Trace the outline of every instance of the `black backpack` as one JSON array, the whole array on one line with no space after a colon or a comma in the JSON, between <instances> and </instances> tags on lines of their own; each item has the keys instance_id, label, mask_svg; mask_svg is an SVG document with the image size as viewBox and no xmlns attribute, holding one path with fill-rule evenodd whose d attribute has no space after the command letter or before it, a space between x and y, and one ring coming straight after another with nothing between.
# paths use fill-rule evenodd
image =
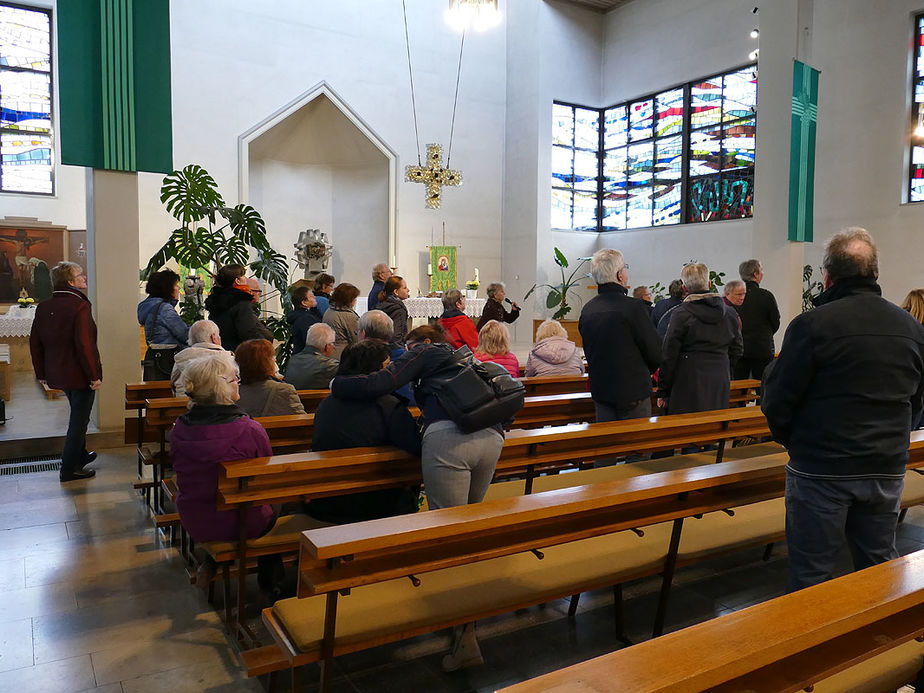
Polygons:
<instances>
[{"instance_id":1,"label":"black backpack","mask_svg":"<svg viewBox=\"0 0 924 693\"><path fill-rule=\"evenodd\" d=\"M512 421L517 412L523 407L525 396L525 386L518 380L513 378L505 368L495 363L478 361L467 346L463 346L452 353L452 359L437 373L426 378L427 389L431 390L449 416L462 432L469 433L501 424L505 425Z\"/></svg>"}]
</instances>

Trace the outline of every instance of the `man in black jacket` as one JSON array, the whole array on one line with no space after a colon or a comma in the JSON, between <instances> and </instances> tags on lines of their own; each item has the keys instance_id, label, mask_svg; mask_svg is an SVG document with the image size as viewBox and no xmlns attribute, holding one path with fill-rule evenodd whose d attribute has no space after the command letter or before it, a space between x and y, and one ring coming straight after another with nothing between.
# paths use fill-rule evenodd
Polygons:
<instances>
[{"instance_id":1,"label":"man in black jacket","mask_svg":"<svg viewBox=\"0 0 924 693\"><path fill-rule=\"evenodd\" d=\"M787 329L779 358L767 371L761 404L774 438L786 446L790 457L786 470L786 528L791 576L789 587L792 591L831 579L839 550L847 540L857 570L897 557L894 542L907 459L911 425L922 408L924 393L924 327L906 312L882 298L878 279L878 255L870 235L863 229L851 228L834 236L827 244L823 266L826 290L814 300L817 308L794 318Z\"/></svg>"},{"instance_id":2,"label":"man in black jacket","mask_svg":"<svg viewBox=\"0 0 924 693\"><path fill-rule=\"evenodd\" d=\"M739 275L746 285L746 293L743 303L736 308L742 323L742 334L744 345L744 354L737 362L734 373L734 379L761 378L766 367L774 358L774 343L773 336L780 326L780 314L775 298L771 292L758 286L764 276L761 264L757 259L750 259L739 264Z\"/></svg>"},{"instance_id":3,"label":"man in black jacket","mask_svg":"<svg viewBox=\"0 0 924 693\"><path fill-rule=\"evenodd\" d=\"M209 312L209 318L219 326L222 347L230 351L234 350L243 342L249 339L259 339L274 340L271 331L259 321L251 306L253 296L246 277L246 268L238 263L221 267L216 276L215 285L205 302L205 307Z\"/></svg>"},{"instance_id":4,"label":"man in black jacket","mask_svg":"<svg viewBox=\"0 0 924 693\"><path fill-rule=\"evenodd\" d=\"M651 415L652 374L661 362L661 345L645 302L628 296L628 267L621 252L611 249L602 249L594 254L591 261L591 272L598 286L598 294L585 305L579 318L579 328L588 365L591 392L595 405L597 422L647 417Z\"/></svg>"}]
</instances>

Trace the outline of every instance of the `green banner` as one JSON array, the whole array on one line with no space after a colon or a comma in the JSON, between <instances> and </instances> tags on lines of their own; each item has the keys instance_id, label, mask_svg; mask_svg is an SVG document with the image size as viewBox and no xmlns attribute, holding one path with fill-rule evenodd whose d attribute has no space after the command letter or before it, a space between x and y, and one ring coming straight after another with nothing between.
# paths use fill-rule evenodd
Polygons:
<instances>
[{"instance_id":1,"label":"green banner","mask_svg":"<svg viewBox=\"0 0 924 693\"><path fill-rule=\"evenodd\" d=\"M56 5L60 107L61 163L111 170L169 173L173 171L170 60L169 0L69 0Z\"/></svg>"},{"instance_id":2,"label":"green banner","mask_svg":"<svg viewBox=\"0 0 924 693\"><path fill-rule=\"evenodd\" d=\"M430 292L446 291L457 288L457 259L455 246L430 246Z\"/></svg>"},{"instance_id":3,"label":"green banner","mask_svg":"<svg viewBox=\"0 0 924 693\"><path fill-rule=\"evenodd\" d=\"M813 237L814 181L819 71L799 61L794 61L791 129L788 239L792 241L811 242Z\"/></svg>"}]
</instances>

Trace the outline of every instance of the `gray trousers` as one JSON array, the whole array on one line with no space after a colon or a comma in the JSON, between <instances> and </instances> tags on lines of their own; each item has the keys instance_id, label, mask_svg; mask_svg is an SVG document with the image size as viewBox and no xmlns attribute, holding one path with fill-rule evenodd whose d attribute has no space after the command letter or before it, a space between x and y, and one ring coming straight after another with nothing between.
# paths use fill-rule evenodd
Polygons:
<instances>
[{"instance_id":1,"label":"gray trousers","mask_svg":"<svg viewBox=\"0 0 924 693\"><path fill-rule=\"evenodd\" d=\"M846 541L853 557L854 569L858 570L896 558L895 534L901 502L904 479L814 479L787 473L785 490L786 528L790 570L789 592L830 580L833 576L838 554Z\"/></svg>"},{"instance_id":2,"label":"gray trousers","mask_svg":"<svg viewBox=\"0 0 924 693\"><path fill-rule=\"evenodd\" d=\"M481 502L493 478L497 461L503 447L504 437L495 429L485 429L471 433L462 433L453 421L434 422L425 429L422 445L422 472L429 509L436 509Z\"/></svg>"}]
</instances>

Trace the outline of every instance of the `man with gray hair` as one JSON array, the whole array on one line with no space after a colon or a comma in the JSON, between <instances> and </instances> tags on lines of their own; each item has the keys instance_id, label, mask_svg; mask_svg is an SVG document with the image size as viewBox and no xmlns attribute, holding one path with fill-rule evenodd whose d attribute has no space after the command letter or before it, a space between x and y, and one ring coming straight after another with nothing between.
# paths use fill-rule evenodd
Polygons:
<instances>
[{"instance_id":1,"label":"man with gray hair","mask_svg":"<svg viewBox=\"0 0 924 693\"><path fill-rule=\"evenodd\" d=\"M611 249L601 249L594 254L591 261L591 272L598 286L598 295L587 302L580 315L579 328L588 365L591 392L595 405L597 422L647 417L651 414L652 374L661 363L661 344L644 301L628 296L628 267L621 252Z\"/></svg>"},{"instance_id":2,"label":"man with gray hair","mask_svg":"<svg viewBox=\"0 0 924 693\"><path fill-rule=\"evenodd\" d=\"M746 286L746 294L741 304L735 307L741 320L744 345L744 353L735 366L734 379L761 378L766 367L773 359L775 350L773 335L780 329L780 314L775 298L771 292L760 287L764 274L760 260L750 259L739 264L739 276Z\"/></svg>"},{"instance_id":3,"label":"man with gray hair","mask_svg":"<svg viewBox=\"0 0 924 693\"><path fill-rule=\"evenodd\" d=\"M812 301L817 307L794 318L786 331L780 355L766 371L761 403L774 439L786 446L790 457L786 469L786 526L792 591L831 579L844 541L850 546L855 570L896 558L895 533L908 457L909 435L924 400L924 327L908 313L881 297L878 279L878 254L872 239L864 229L850 228L832 237L826 245L823 267L824 291Z\"/></svg>"},{"instance_id":4,"label":"man with gray hair","mask_svg":"<svg viewBox=\"0 0 924 693\"><path fill-rule=\"evenodd\" d=\"M384 289L385 281L394 274L391 268L385 263L377 263L372 270L372 278L374 282L373 286L368 298L367 306L367 310L371 310L375 309L379 301L379 295Z\"/></svg>"},{"instance_id":5,"label":"man with gray hair","mask_svg":"<svg viewBox=\"0 0 924 693\"><path fill-rule=\"evenodd\" d=\"M365 313L359 318L358 329L361 340L368 339L378 339L388 344L393 339L394 333L393 321L387 314L380 310L370 310Z\"/></svg>"},{"instance_id":6,"label":"man with gray hair","mask_svg":"<svg viewBox=\"0 0 924 693\"><path fill-rule=\"evenodd\" d=\"M290 357L285 372L284 381L294 386L296 390L309 389L327 389L331 380L336 374L340 362L332 357L334 351L335 335L334 331L327 323L315 323L309 328L306 335L306 345L300 352Z\"/></svg>"},{"instance_id":7,"label":"man with gray hair","mask_svg":"<svg viewBox=\"0 0 924 693\"><path fill-rule=\"evenodd\" d=\"M193 359L209 355L221 355L233 361L233 353L222 348L219 325L210 320L199 320L189 328L188 337L189 347L177 353L171 375L171 386L176 397L186 396L184 371Z\"/></svg>"}]
</instances>

